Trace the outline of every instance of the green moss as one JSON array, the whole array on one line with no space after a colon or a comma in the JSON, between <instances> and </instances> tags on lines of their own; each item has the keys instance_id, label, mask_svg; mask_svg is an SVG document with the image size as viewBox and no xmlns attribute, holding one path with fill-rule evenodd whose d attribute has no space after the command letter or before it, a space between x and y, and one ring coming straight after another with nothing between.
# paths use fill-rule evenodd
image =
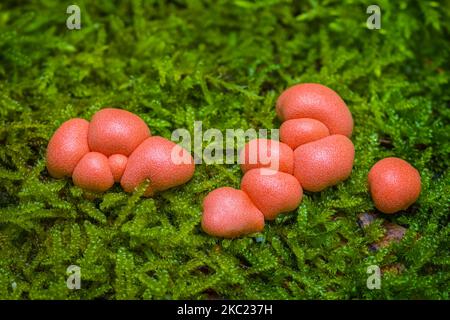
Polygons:
<instances>
[{"instance_id":1,"label":"green moss","mask_svg":"<svg viewBox=\"0 0 450 320\"><path fill-rule=\"evenodd\" d=\"M382 30L369 30L365 27L367 2L361 1L224 1L162 1L102 2L102 6L81 0L82 30L69 31L65 26L66 6L50 0L34 4L3 0L0 10L0 299L46 298L83 299L98 298L125 299L204 298L216 296L228 298L333 299L449 298L449 156L450 2L400 1L378 1L382 14ZM205 236L200 227L202 198L210 191L221 186L238 186L241 175L238 165L198 165L192 182L145 200L139 193L127 195L118 186L96 199L86 199L70 180L52 180L45 168L45 151L48 140L59 125L71 117L88 118L103 106L125 108L143 117L155 134L169 137L173 129L184 127L193 130L193 120L202 120L204 128L276 128L280 124L273 111L276 98L286 86L299 82L320 82L340 92L354 115L356 156L353 174L346 182L317 194L306 194L298 210L268 223L263 233L241 239L223 240ZM364 232L356 224L359 213L375 211L366 187L366 174L375 161L387 156L398 156L412 163L422 174L423 190L419 201L406 213L383 218L409 227L403 241L373 253L367 247L382 236L379 224ZM402 274L384 273L381 290L366 289L367 267L373 263L383 267L398 263L406 265ZM66 289L66 268L74 263L82 268L82 290Z\"/></svg>"}]
</instances>

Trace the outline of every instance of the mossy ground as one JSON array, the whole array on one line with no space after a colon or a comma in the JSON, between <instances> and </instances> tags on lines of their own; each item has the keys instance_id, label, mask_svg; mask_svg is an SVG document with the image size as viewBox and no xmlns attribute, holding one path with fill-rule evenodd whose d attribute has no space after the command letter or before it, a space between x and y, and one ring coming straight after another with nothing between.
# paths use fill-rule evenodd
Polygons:
<instances>
[{"instance_id":1,"label":"mossy ground","mask_svg":"<svg viewBox=\"0 0 450 320\"><path fill-rule=\"evenodd\" d=\"M367 1L293 1L285 0L185 1L100 1L76 1L81 8L82 30L66 29L66 3L48 0L33 4L26 1L1 1L0 14L0 299L92 299L236 298L267 299L336 299L449 298L449 202L450 10L449 1L377 1L382 13L381 31L366 29ZM320 193L307 193L298 210L268 223L262 234L227 241L205 235L200 227L202 197L219 186L239 186L241 175L238 165L198 165L192 182L149 199L124 193L118 186L101 196L88 198L69 180L52 180L45 168L45 148L54 130L71 117L89 118L103 106L122 107L141 116L155 133L169 138L173 129L186 127L192 130L194 120L202 120L204 128L279 128L274 109L276 98L285 87L300 82L319 82L336 90L346 101L354 116L356 157L352 175L347 181ZM375 211L367 190L366 177L371 165L385 156L398 156L410 162L421 172L423 189L419 201L406 212L382 218L409 228L403 241L373 253L367 246L383 236L379 222L363 232L357 224L357 214ZM366 288L367 267L374 264L384 268L397 262L405 266L403 273L384 272L380 291ZM73 264L81 267L82 289L66 289L66 268Z\"/></svg>"}]
</instances>

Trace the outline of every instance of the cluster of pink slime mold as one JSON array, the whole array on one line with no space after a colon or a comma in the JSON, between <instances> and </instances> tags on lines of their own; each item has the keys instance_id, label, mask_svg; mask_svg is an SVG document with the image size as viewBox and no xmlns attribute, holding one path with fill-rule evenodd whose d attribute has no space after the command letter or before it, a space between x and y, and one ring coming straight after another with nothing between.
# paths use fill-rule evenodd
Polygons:
<instances>
[{"instance_id":1,"label":"cluster of pink slime mold","mask_svg":"<svg viewBox=\"0 0 450 320\"><path fill-rule=\"evenodd\" d=\"M376 208L384 213L391 214L406 209L418 199L421 189L421 178L419 172L407 162L399 158L392 157L388 157L377 162L370 170L368 176L369 189Z\"/></svg>"},{"instance_id":2,"label":"cluster of pink slime mold","mask_svg":"<svg viewBox=\"0 0 450 320\"><path fill-rule=\"evenodd\" d=\"M225 187L214 190L204 198L203 209L202 226L205 232L211 235L230 238L261 231L264 227L264 220L274 220L279 214L294 210L301 202L304 190L317 192L346 179L351 174L354 157L354 146L350 139L353 127L352 115L344 102L337 93L324 85L307 83L295 85L284 91L278 99L276 109L278 116L283 122L280 129L280 142L274 140L258 139L249 141L240 153L241 167L244 174L241 183L241 190ZM270 162L276 160L277 166ZM259 161L263 158L271 161ZM250 161L253 155L254 161Z\"/></svg>"},{"instance_id":3,"label":"cluster of pink slime mold","mask_svg":"<svg viewBox=\"0 0 450 320\"><path fill-rule=\"evenodd\" d=\"M53 135L48 145L47 152L47 168L51 176L55 178L72 177L74 184L84 189L95 192L103 192L111 188L115 182L120 183L126 192L131 192L142 183L148 180L149 185L145 192L145 196L152 196L154 192L168 189L185 183L192 178L195 168L194 161L191 155L184 149L171 141L159 136L151 136L150 130L144 121L136 115L125 110L110 108L106 108L99 111L92 117L91 122L77 118L69 120L62 124ZM172 153L178 154L180 160L175 163L172 159Z\"/></svg>"},{"instance_id":4,"label":"cluster of pink slime mold","mask_svg":"<svg viewBox=\"0 0 450 320\"><path fill-rule=\"evenodd\" d=\"M241 167L244 174L241 183L241 190L228 187L223 187L210 192L203 201L202 229L212 236L231 238L264 230L264 220L274 220L279 214L291 211L298 207L303 197L303 190L317 192L334 185L348 178L352 170L355 151L350 139L353 128L352 116L345 103L336 92L320 84L307 83L292 86L283 92L278 99L276 109L278 116L283 122L280 129L280 140L255 139L248 142L240 153ZM92 117L91 122L77 118L66 121L56 131L49 142L47 150L47 170L55 178L72 177L74 184L86 190L97 192L103 192L111 188L117 181L126 192L132 192L145 181L149 181L145 196L183 184L191 179L195 170L194 160L188 151L171 141L159 136L151 136L150 130L144 121L136 115L121 109L106 108L99 111ZM406 209L418 199L421 189L420 173L407 162L398 158L385 158L376 163L369 172L368 181L372 198L377 209L385 213L393 213ZM177 162L172 158L177 154Z\"/></svg>"},{"instance_id":5,"label":"cluster of pink slime mold","mask_svg":"<svg viewBox=\"0 0 450 320\"><path fill-rule=\"evenodd\" d=\"M353 128L353 121L351 113L345 103L336 92L320 84L306 83L292 86L283 92L277 100L276 109L277 115L283 122L280 128L280 141L260 139L251 140L241 152L241 168L244 173L241 183L241 190L225 187L214 190L205 197L203 205L202 227L205 232L214 236L230 238L261 231L264 227L264 220L273 220L281 213L292 211L300 204L304 191L319 192L348 178L352 170L355 152L353 143L350 139ZM376 163L370 171L368 177L369 188L376 208L385 213L394 213L407 208L418 199L421 188L420 176L417 170L404 160L397 158L386 158ZM276 160L276 165L259 160L263 158ZM269 172L274 167L278 168L276 172ZM258 161L248 161L252 157Z\"/></svg>"}]
</instances>

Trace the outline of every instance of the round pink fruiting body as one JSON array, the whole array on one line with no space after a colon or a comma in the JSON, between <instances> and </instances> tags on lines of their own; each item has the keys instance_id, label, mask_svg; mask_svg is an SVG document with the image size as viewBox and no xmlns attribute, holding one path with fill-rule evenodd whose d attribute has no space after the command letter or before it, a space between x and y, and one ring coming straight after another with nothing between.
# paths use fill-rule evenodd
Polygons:
<instances>
[{"instance_id":1,"label":"round pink fruiting body","mask_svg":"<svg viewBox=\"0 0 450 320\"><path fill-rule=\"evenodd\" d=\"M273 220L281 213L288 212L296 209L302 200L303 192L301 185L295 177L286 173L265 168L248 170L241 181L241 188L249 197L258 209L263 213L266 220Z\"/></svg>"},{"instance_id":2,"label":"round pink fruiting body","mask_svg":"<svg viewBox=\"0 0 450 320\"><path fill-rule=\"evenodd\" d=\"M210 192L205 198L203 202L203 212L201 225L204 231L210 235L219 237L232 238L248 234L262 231L264 227L264 216L252 202L248 196L244 191L228 187L222 187Z\"/></svg>"},{"instance_id":3,"label":"round pink fruiting body","mask_svg":"<svg viewBox=\"0 0 450 320\"><path fill-rule=\"evenodd\" d=\"M421 191L421 178L419 172L410 164L404 160L394 157L390 157L378 161L370 170L368 176L369 187L372 198L377 209L384 213L391 214L406 209L415 202L417 201Z\"/></svg>"},{"instance_id":4,"label":"round pink fruiting body","mask_svg":"<svg viewBox=\"0 0 450 320\"><path fill-rule=\"evenodd\" d=\"M55 132L49 142L47 149L46 163L48 171L52 177L57 178L68 177L72 175L74 169L82 157L88 153L89 151L87 136L88 136L89 122L83 119L75 118L63 123Z\"/></svg>"},{"instance_id":5,"label":"round pink fruiting body","mask_svg":"<svg viewBox=\"0 0 450 320\"><path fill-rule=\"evenodd\" d=\"M97 192L104 192L113 186L114 182L114 178L109 166L108 159L105 155L97 152L89 152L79 161L73 172L72 178L75 185L86 190Z\"/></svg>"},{"instance_id":6,"label":"round pink fruiting body","mask_svg":"<svg viewBox=\"0 0 450 320\"><path fill-rule=\"evenodd\" d=\"M122 176L125 169L127 165L128 158L125 156L121 154L114 154L109 157L108 160L111 171L113 175L115 183L116 182L120 182Z\"/></svg>"},{"instance_id":7,"label":"round pink fruiting body","mask_svg":"<svg viewBox=\"0 0 450 320\"><path fill-rule=\"evenodd\" d=\"M303 118L299 119L291 119L283 122L280 128L280 140L290 146L294 150L299 146L303 144L318 140L325 137L330 135L328 128L321 122L317 120L309 118Z\"/></svg>"},{"instance_id":8,"label":"round pink fruiting body","mask_svg":"<svg viewBox=\"0 0 450 320\"><path fill-rule=\"evenodd\" d=\"M90 150L102 153L108 157L114 154L120 154L128 156L147 138L151 135L149 128L143 120L138 116L125 110L112 108L104 108L93 115L89 128L88 139Z\"/></svg>"}]
</instances>

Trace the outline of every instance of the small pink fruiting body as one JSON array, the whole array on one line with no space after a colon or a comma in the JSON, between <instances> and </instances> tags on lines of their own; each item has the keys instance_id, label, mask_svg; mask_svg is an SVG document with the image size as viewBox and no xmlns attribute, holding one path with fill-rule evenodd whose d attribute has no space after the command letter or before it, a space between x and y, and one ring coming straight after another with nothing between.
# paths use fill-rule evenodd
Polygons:
<instances>
[{"instance_id":1,"label":"small pink fruiting body","mask_svg":"<svg viewBox=\"0 0 450 320\"><path fill-rule=\"evenodd\" d=\"M404 210L417 201L421 191L421 178L419 173L414 167L404 160L394 157L390 157L378 161L370 170L368 176L369 189L376 208L382 212L389 214Z\"/></svg>"},{"instance_id":2,"label":"small pink fruiting body","mask_svg":"<svg viewBox=\"0 0 450 320\"><path fill-rule=\"evenodd\" d=\"M114 182L114 178L108 163L108 158L103 154L96 152L89 152L79 161L73 172L72 178L75 185L87 190L97 192L104 192L113 186Z\"/></svg>"},{"instance_id":3,"label":"small pink fruiting body","mask_svg":"<svg viewBox=\"0 0 450 320\"><path fill-rule=\"evenodd\" d=\"M294 150L299 146L303 144L318 140L330 135L328 128L321 122L317 120L309 118L303 118L299 119L293 119L283 122L280 128L280 140L285 143L289 146Z\"/></svg>"}]
</instances>

